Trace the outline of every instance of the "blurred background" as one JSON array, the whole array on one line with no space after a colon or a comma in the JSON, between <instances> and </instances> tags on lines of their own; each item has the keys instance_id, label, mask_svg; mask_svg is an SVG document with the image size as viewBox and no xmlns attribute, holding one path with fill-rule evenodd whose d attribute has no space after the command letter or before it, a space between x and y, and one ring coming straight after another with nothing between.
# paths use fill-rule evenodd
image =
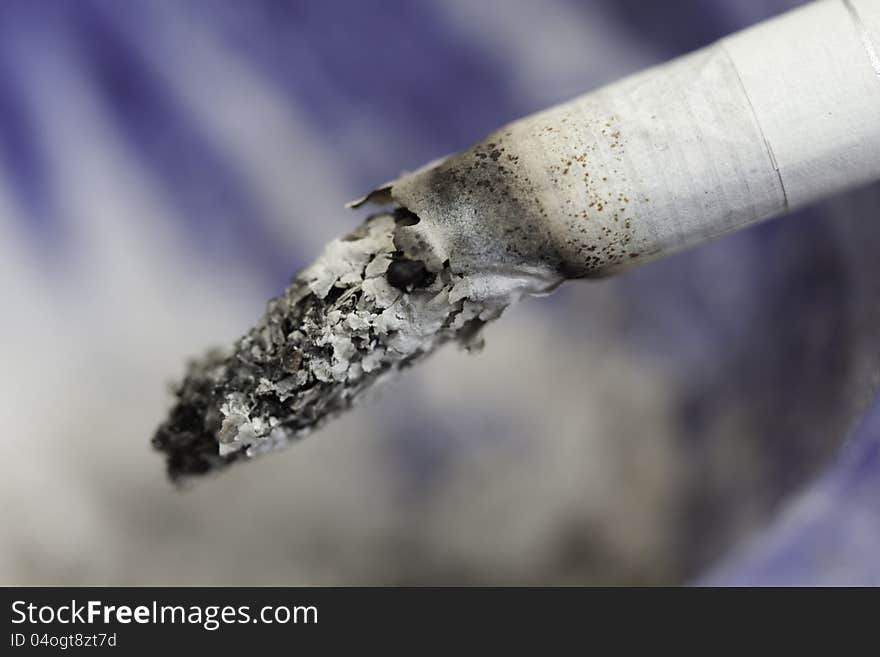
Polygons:
<instances>
[{"instance_id":1,"label":"blurred background","mask_svg":"<svg viewBox=\"0 0 880 657\"><path fill-rule=\"evenodd\" d=\"M297 269L362 218L342 205L407 168L471 144L498 125L692 49L798 4L795 0L584 0L198 1L4 0L0 6L0 369L0 583L81 585L582 584L880 584L880 403L874 397L880 371L880 187L864 189L609 281L567 284L554 296L523 303L486 331L487 347L478 357L447 349L293 449L249 463L181 492L171 486L148 440L171 404L170 384L181 376L186 358L242 335Z\"/></svg>"}]
</instances>

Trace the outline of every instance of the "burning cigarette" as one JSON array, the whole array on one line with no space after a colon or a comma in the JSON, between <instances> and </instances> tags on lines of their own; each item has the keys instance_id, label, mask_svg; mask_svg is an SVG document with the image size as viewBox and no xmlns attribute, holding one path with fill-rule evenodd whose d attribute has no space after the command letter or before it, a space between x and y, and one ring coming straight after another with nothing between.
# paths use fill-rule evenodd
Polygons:
<instances>
[{"instance_id":1,"label":"burning cigarette","mask_svg":"<svg viewBox=\"0 0 880 657\"><path fill-rule=\"evenodd\" d=\"M880 2L873 0L821 0L733 35L703 49L503 127L473 147L383 185L355 203L390 206L335 242L276 299L256 326L228 351L214 351L190 367L170 416L157 431L153 444L166 454L172 479L205 473L287 445L353 404L363 390L451 341L468 346L478 345L480 328L524 295L549 293L565 279L604 276L655 259L856 186L880 180Z\"/></svg>"}]
</instances>

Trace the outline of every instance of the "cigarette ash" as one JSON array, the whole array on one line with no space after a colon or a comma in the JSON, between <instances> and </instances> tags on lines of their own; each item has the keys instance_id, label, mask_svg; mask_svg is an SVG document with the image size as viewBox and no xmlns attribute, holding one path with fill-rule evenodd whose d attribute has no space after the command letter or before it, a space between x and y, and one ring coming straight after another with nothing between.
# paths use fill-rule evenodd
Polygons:
<instances>
[{"instance_id":1,"label":"cigarette ash","mask_svg":"<svg viewBox=\"0 0 880 657\"><path fill-rule=\"evenodd\" d=\"M266 312L256 325L229 350L211 350L203 359L190 363L185 379L176 391L176 403L166 421L158 429L152 444L166 455L169 476L175 480L220 469L229 464L283 447L319 427L325 420L351 407L363 390L431 353L441 344L454 341L469 349L481 346L480 329L523 295L544 293L557 285L556 276L517 272L457 273L448 258L440 263L425 239L416 241L399 239L420 220L400 207L392 213L373 215L352 233L328 244L318 260L297 275L283 294L269 301Z\"/></svg>"}]
</instances>

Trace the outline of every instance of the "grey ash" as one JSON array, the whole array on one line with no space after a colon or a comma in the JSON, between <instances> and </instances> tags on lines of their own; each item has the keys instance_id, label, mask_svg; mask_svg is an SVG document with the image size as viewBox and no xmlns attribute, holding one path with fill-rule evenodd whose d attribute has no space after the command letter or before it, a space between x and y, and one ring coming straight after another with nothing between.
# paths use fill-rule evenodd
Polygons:
<instances>
[{"instance_id":1,"label":"grey ash","mask_svg":"<svg viewBox=\"0 0 880 657\"><path fill-rule=\"evenodd\" d=\"M419 218L399 208L396 212L372 216L353 232L328 244L319 259L297 275L284 293L269 301L265 315L229 350L214 350L190 364L183 381L176 390L175 405L153 439L153 445L166 456L168 473L173 481L218 470L230 464L283 447L319 427L327 419L351 407L365 389L394 372L425 357L443 343L455 341L466 346L476 343L480 327L498 316L508 304L530 290L520 276L507 285L499 274L483 277L455 273L447 261L431 270L431 253L404 253L395 241L398 232L415 226Z\"/></svg>"}]
</instances>

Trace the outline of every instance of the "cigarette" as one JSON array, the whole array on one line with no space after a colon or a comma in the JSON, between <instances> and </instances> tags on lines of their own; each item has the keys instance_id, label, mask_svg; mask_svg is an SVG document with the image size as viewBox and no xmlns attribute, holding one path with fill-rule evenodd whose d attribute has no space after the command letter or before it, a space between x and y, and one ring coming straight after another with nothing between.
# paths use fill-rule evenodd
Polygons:
<instances>
[{"instance_id":1,"label":"cigarette","mask_svg":"<svg viewBox=\"0 0 880 657\"><path fill-rule=\"evenodd\" d=\"M467 150L433 162L380 187L350 205L386 205L350 234L330 243L315 263L297 275L285 293L271 301L259 323L230 349L213 351L190 366L169 416L156 433L152 444L166 455L169 475L175 480L201 474L289 445L354 404L364 390L453 341L470 349L479 345L481 328L525 295L547 294L567 279L605 277L849 189L880 180L880 3L875 0L821 0L732 35L705 48L502 127Z\"/></svg>"}]
</instances>

